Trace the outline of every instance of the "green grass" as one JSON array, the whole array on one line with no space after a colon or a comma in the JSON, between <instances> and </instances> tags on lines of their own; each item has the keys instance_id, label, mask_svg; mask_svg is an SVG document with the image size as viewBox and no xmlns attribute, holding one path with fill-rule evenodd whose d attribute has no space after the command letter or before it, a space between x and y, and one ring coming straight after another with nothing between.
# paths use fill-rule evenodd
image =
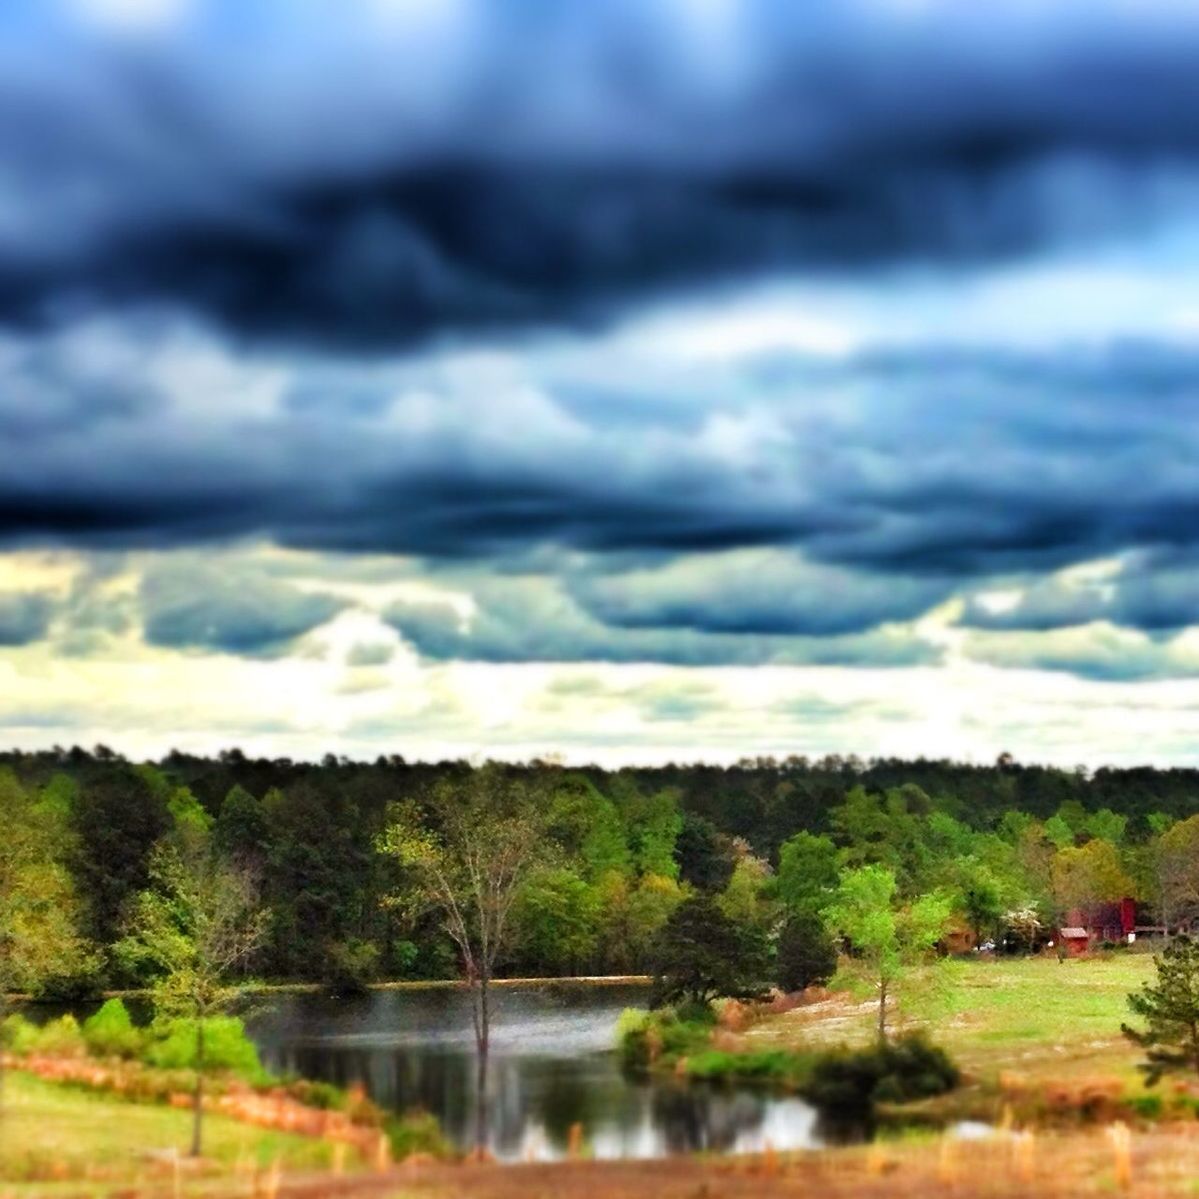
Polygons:
<instances>
[{"instance_id":1,"label":"green grass","mask_svg":"<svg viewBox=\"0 0 1199 1199\"><path fill-rule=\"evenodd\" d=\"M172 1168L163 1160L176 1148L184 1155L190 1142L191 1112L165 1106L136 1104L12 1071L4 1079L5 1108L0 1118L0 1178L7 1183L28 1183L37 1195L45 1194L48 1181L74 1195L80 1194L80 1179L89 1183L89 1193L103 1194L110 1186L170 1181ZM333 1147L327 1142L248 1125L218 1115L206 1114L203 1168L183 1171L188 1179L194 1174L210 1181L217 1174L231 1175L238 1166L251 1171L255 1164L265 1169L278 1158L282 1170L308 1171L330 1167ZM354 1166L357 1157L351 1150L346 1157L347 1166Z\"/></svg>"},{"instance_id":2,"label":"green grass","mask_svg":"<svg viewBox=\"0 0 1199 1199\"><path fill-rule=\"evenodd\" d=\"M1120 1033L1120 1023L1129 1018L1126 997L1154 974L1149 954L1131 953L1059 962L1053 958L947 961L912 974L898 990L898 1004L891 1021L898 1027L923 1028L970 1073L990 1078L1005 1070L1037 1078L1063 1078L1102 1074L1135 1080L1138 1051ZM745 1039L752 1048L811 1048L835 1043L864 1044L873 1036L876 1006L866 992L769 1018L751 1030Z\"/></svg>"}]
</instances>

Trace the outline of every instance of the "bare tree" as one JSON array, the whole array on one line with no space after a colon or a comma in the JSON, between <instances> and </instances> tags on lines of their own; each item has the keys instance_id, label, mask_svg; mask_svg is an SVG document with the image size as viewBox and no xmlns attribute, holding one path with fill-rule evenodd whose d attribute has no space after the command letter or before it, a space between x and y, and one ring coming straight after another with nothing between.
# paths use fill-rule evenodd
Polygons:
<instances>
[{"instance_id":1,"label":"bare tree","mask_svg":"<svg viewBox=\"0 0 1199 1199\"><path fill-rule=\"evenodd\" d=\"M130 932L121 947L126 960L147 964L158 973L151 990L156 1015L193 1021L196 1038L192 1155L201 1153L205 1073L206 1069L205 1021L230 1009L239 997L239 989L228 984L229 977L262 943L269 913L258 906L256 881L250 871L222 861L205 838L167 839L156 848L151 863L152 887L138 895L130 916Z\"/></svg>"},{"instance_id":2,"label":"bare tree","mask_svg":"<svg viewBox=\"0 0 1199 1199\"><path fill-rule=\"evenodd\" d=\"M494 764L455 785L445 780L434 786L423 808L411 803L393 806L388 827L378 842L380 850L395 857L404 869L409 887L393 899L414 914L432 908L440 914L446 931L459 951L464 979L469 989L477 1057L477 1113L476 1144L485 1147L487 1130L486 1091L491 1025L490 987L495 968L510 943L512 906L533 865L544 855L543 818L527 786Z\"/></svg>"}]
</instances>

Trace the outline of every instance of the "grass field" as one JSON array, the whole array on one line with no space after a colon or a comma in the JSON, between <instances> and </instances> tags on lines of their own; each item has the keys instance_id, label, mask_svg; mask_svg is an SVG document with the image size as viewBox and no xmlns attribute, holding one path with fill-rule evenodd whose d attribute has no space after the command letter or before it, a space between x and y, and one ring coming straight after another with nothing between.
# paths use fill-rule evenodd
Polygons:
<instances>
[{"instance_id":1,"label":"grass field","mask_svg":"<svg viewBox=\"0 0 1199 1199\"><path fill-rule=\"evenodd\" d=\"M1111 1075L1138 1086L1138 1050L1120 1035L1121 1022L1130 1018L1125 997L1154 975L1150 954L1130 953L1058 962L1055 958L951 960L914 974L900 989L892 1018L896 1028L923 1028L970 1074L993 1081L1003 1070L1039 1079L1068 1079L1084 1075ZM746 1046L802 1048L842 1043L865 1044L874 1034L876 1004L866 991L768 1017L745 1033Z\"/></svg>"},{"instance_id":2,"label":"grass field","mask_svg":"<svg viewBox=\"0 0 1199 1199\"><path fill-rule=\"evenodd\" d=\"M154 1186L173 1183L174 1168L169 1161L174 1149L185 1153L190 1141L191 1112L160 1105L138 1104L69 1086L44 1081L12 1070L4 1078L5 1107L0 1119L0 1177L6 1184L25 1182L38 1195L54 1193L57 1188L77 1196L82 1180L100 1192L115 1184ZM205 1159L199 1170L186 1163L184 1172L210 1178L244 1173L249 1179L256 1168L265 1170L278 1160L282 1169L305 1172L331 1166L333 1150L329 1143L244 1124L216 1115L205 1116ZM346 1165L354 1165L356 1155L349 1153Z\"/></svg>"}]
</instances>

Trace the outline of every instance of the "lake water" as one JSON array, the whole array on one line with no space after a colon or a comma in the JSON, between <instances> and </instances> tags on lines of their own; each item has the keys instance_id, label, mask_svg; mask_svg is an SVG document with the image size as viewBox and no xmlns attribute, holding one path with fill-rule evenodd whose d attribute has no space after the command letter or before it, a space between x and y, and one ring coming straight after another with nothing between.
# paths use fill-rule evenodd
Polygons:
<instances>
[{"instance_id":1,"label":"lake water","mask_svg":"<svg viewBox=\"0 0 1199 1199\"><path fill-rule=\"evenodd\" d=\"M626 1076L613 1049L616 1022L623 1008L645 1004L643 987L577 986L496 988L488 1089L491 1151L501 1160L563 1157L573 1123L581 1124L588 1149L599 1158L647 1158L700 1150L729 1152L816 1147L821 1144L815 1111L801 1100L752 1088L721 1088ZM378 1103L401 1112L418 1106L437 1116L448 1138L464 1148L473 1144L476 1106L475 1057L468 998L460 989L373 992L357 999L307 995L271 996L270 1007L249 1022L267 1067L345 1086L359 1082Z\"/></svg>"}]
</instances>

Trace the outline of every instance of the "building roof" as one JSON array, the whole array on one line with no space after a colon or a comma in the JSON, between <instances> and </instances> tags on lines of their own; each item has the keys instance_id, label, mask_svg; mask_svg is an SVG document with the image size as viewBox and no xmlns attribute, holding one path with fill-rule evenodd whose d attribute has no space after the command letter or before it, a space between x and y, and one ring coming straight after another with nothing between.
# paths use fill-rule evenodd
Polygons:
<instances>
[{"instance_id":1,"label":"building roof","mask_svg":"<svg viewBox=\"0 0 1199 1199\"><path fill-rule=\"evenodd\" d=\"M1088 938L1088 934L1085 928L1074 926L1069 927L1065 927L1060 930L1062 937L1066 939L1083 939Z\"/></svg>"}]
</instances>

